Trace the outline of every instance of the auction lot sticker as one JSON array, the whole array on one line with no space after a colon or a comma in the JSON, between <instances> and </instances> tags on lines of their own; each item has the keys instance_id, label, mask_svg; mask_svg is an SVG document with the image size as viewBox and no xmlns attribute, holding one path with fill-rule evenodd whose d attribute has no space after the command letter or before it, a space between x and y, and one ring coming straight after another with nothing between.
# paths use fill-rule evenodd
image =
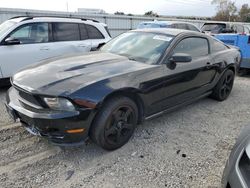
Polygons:
<instances>
[{"instance_id":1,"label":"auction lot sticker","mask_svg":"<svg viewBox=\"0 0 250 188\"><path fill-rule=\"evenodd\" d=\"M155 35L153 38L153 39L158 40L167 41L168 42L172 40L172 37L165 36L163 35Z\"/></svg>"}]
</instances>

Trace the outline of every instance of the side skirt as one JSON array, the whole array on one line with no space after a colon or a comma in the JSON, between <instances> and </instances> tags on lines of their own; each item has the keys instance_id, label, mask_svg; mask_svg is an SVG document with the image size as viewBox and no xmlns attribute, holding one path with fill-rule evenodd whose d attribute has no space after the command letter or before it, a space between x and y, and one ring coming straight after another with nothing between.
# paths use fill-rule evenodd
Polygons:
<instances>
[{"instance_id":1,"label":"side skirt","mask_svg":"<svg viewBox=\"0 0 250 188\"><path fill-rule=\"evenodd\" d=\"M160 112L156 113L145 118L145 120L149 120L157 117L165 113L168 113L175 110L179 108L190 104L200 99L204 98L208 96L213 92L211 91L208 92L198 97L188 101L175 106L169 108Z\"/></svg>"}]
</instances>

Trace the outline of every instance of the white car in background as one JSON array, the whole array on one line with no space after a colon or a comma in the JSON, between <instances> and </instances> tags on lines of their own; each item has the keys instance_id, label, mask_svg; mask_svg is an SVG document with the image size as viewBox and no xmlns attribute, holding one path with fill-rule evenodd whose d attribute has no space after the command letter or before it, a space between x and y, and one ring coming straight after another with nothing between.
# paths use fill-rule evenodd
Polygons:
<instances>
[{"instance_id":1,"label":"white car in background","mask_svg":"<svg viewBox=\"0 0 250 188\"><path fill-rule=\"evenodd\" d=\"M94 20L77 18L46 17L22 17L11 18L0 25L0 85L4 85L4 82L9 80L9 79L14 73L28 65L38 62L45 59L62 55L80 52L87 52L93 50L95 50L102 45L108 42L111 38L108 30L106 24Z\"/></svg>"}]
</instances>

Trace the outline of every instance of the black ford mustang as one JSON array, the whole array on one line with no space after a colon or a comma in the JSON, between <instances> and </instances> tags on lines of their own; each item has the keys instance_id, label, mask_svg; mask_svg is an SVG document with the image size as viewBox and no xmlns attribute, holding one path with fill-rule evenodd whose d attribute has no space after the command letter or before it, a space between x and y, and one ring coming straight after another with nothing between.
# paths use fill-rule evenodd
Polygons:
<instances>
[{"instance_id":1,"label":"black ford mustang","mask_svg":"<svg viewBox=\"0 0 250 188\"><path fill-rule=\"evenodd\" d=\"M31 133L45 137L54 143L64 145L69 145L81 143L89 137L96 143L109 151L120 147L126 143L132 135L136 125L144 120L154 117L203 97L210 96L217 100L222 101L228 97L233 85L236 67L240 60L240 54L237 49L227 46L215 39L198 32L170 29L148 29L132 31L122 34L105 45L97 52L46 60L38 65L29 67L15 74L12 79L12 87L8 90L6 107L13 118L18 119Z\"/></svg>"}]
</instances>

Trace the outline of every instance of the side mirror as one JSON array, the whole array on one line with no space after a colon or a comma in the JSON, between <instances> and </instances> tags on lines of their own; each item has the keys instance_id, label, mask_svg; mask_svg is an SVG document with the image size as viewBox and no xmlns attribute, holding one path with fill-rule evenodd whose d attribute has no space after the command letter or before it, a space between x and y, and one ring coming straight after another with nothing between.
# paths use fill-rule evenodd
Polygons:
<instances>
[{"instance_id":1,"label":"side mirror","mask_svg":"<svg viewBox=\"0 0 250 188\"><path fill-rule=\"evenodd\" d=\"M5 39L4 44L7 45L16 45L21 44L20 40L14 38L8 37L10 38Z\"/></svg>"},{"instance_id":2,"label":"side mirror","mask_svg":"<svg viewBox=\"0 0 250 188\"><path fill-rule=\"evenodd\" d=\"M188 54L182 53L176 53L170 57L169 61L173 63L185 63L190 62L192 61L192 57Z\"/></svg>"}]
</instances>

